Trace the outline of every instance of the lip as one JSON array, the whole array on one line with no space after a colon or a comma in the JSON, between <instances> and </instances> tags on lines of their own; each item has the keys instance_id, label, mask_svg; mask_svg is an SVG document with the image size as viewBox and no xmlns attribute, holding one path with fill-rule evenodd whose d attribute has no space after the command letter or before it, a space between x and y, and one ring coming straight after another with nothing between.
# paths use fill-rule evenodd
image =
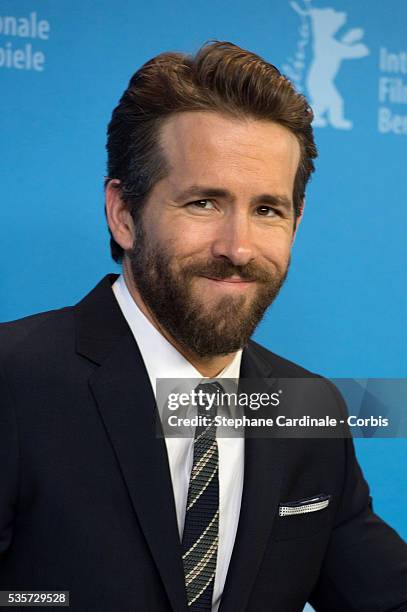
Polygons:
<instances>
[{"instance_id":1,"label":"lip","mask_svg":"<svg viewBox=\"0 0 407 612\"><path fill-rule=\"evenodd\" d=\"M224 279L220 279L209 277L203 277L215 281L220 282L235 283L239 283L248 284L253 282L255 281L248 281L243 279L237 278L232 278L234 277Z\"/></svg>"},{"instance_id":2,"label":"lip","mask_svg":"<svg viewBox=\"0 0 407 612\"><path fill-rule=\"evenodd\" d=\"M233 278L233 277L225 279L220 279L204 276L200 277L210 281L211 281L219 286L228 287L244 288L254 284L256 281L248 281L243 279L237 278Z\"/></svg>"}]
</instances>

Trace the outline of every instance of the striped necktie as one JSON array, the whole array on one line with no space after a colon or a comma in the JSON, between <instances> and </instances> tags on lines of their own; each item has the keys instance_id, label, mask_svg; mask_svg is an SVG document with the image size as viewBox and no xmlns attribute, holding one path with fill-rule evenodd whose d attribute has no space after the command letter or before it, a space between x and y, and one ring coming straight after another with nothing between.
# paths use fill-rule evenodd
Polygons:
<instances>
[{"instance_id":1,"label":"striped necktie","mask_svg":"<svg viewBox=\"0 0 407 612\"><path fill-rule=\"evenodd\" d=\"M218 453L218 446L216 438L216 426L213 419L216 414L216 401L210 411L205 408L209 405L205 402L198 404L198 416L206 416L206 424L195 428L193 462L188 492L185 521L182 541L183 563L188 606L188 610L192 612L210 612L211 608L216 567L218 544L219 506ZM211 395L218 392L223 393L223 387L217 382L197 385L196 391Z\"/></svg>"}]
</instances>

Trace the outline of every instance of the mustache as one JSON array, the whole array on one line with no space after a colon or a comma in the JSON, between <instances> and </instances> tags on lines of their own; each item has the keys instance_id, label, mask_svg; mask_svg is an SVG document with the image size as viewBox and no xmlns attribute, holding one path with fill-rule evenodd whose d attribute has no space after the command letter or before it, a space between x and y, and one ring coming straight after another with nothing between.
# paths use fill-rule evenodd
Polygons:
<instances>
[{"instance_id":1,"label":"mustache","mask_svg":"<svg viewBox=\"0 0 407 612\"><path fill-rule=\"evenodd\" d=\"M182 272L187 276L191 277L196 275L209 277L221 280L235 275L246 281L255 281L263 283L269 283L274 281L274 275L267 271L257 264L253 262L243 265L235 265L226 259L221 259L202 262L197 262L184 267Z\"/></svg>"}]
</instances>

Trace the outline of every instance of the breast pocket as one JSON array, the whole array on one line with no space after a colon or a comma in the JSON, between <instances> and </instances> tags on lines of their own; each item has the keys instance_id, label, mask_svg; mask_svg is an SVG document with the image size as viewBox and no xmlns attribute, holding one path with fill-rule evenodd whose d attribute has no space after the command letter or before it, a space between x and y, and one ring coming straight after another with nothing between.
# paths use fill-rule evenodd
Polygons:
<instances>
[{"instance_id":1,"label":"breast pocket","mask_svg":"<svg viewBox=\"0 0 407 612\"><path fill-rule=\"evenodd\" d=\"M332 496L328 494L321 493L310 497L296 500L282 501L279 503L278 513L273 526L271 536L273 540L279 540L310 537L328 530L331 522Z\"/></svg>"}]
</instances>

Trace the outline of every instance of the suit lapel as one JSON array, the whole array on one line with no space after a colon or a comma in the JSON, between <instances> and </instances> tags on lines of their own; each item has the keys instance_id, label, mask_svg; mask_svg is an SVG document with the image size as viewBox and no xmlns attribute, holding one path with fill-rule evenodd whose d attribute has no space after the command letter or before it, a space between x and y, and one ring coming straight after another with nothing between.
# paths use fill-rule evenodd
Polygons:
<instances>
[{"instance_id":1,"label":"suit lapel","mask_svg":"<svg viewBox=\"0 0 407 612\"><path fill-rule=\"evenodd\" d=\"M276 438L271 439L263 438L245 437L244 479L241 508L237 532L219 612L244 612L249 597L261 564L274 519L277 513L284 462L284 440ZM263 379L272 377L271 365L256 353L251 342L243 352L240 377L244 379ZM246 416L254 417L252 412ZM256 387L256 391L262 390Z\"/></svg>"},{"instance_id":2,"label":"suit lapel","mask_svg":"<svg viewBox=\"0 0 407 612\"><path fill-rule=\"evenodd\" d=\"M174 611L187 610L181 552L172 486L165 441L156 435L156 410L155 399L141 355L111 290L111 283L115 277L106 278L77 306L77 351L100 365L91 377L89 383L99 411L118 461L134 509L161 577Z\"/></svg>"}]
</instances>

